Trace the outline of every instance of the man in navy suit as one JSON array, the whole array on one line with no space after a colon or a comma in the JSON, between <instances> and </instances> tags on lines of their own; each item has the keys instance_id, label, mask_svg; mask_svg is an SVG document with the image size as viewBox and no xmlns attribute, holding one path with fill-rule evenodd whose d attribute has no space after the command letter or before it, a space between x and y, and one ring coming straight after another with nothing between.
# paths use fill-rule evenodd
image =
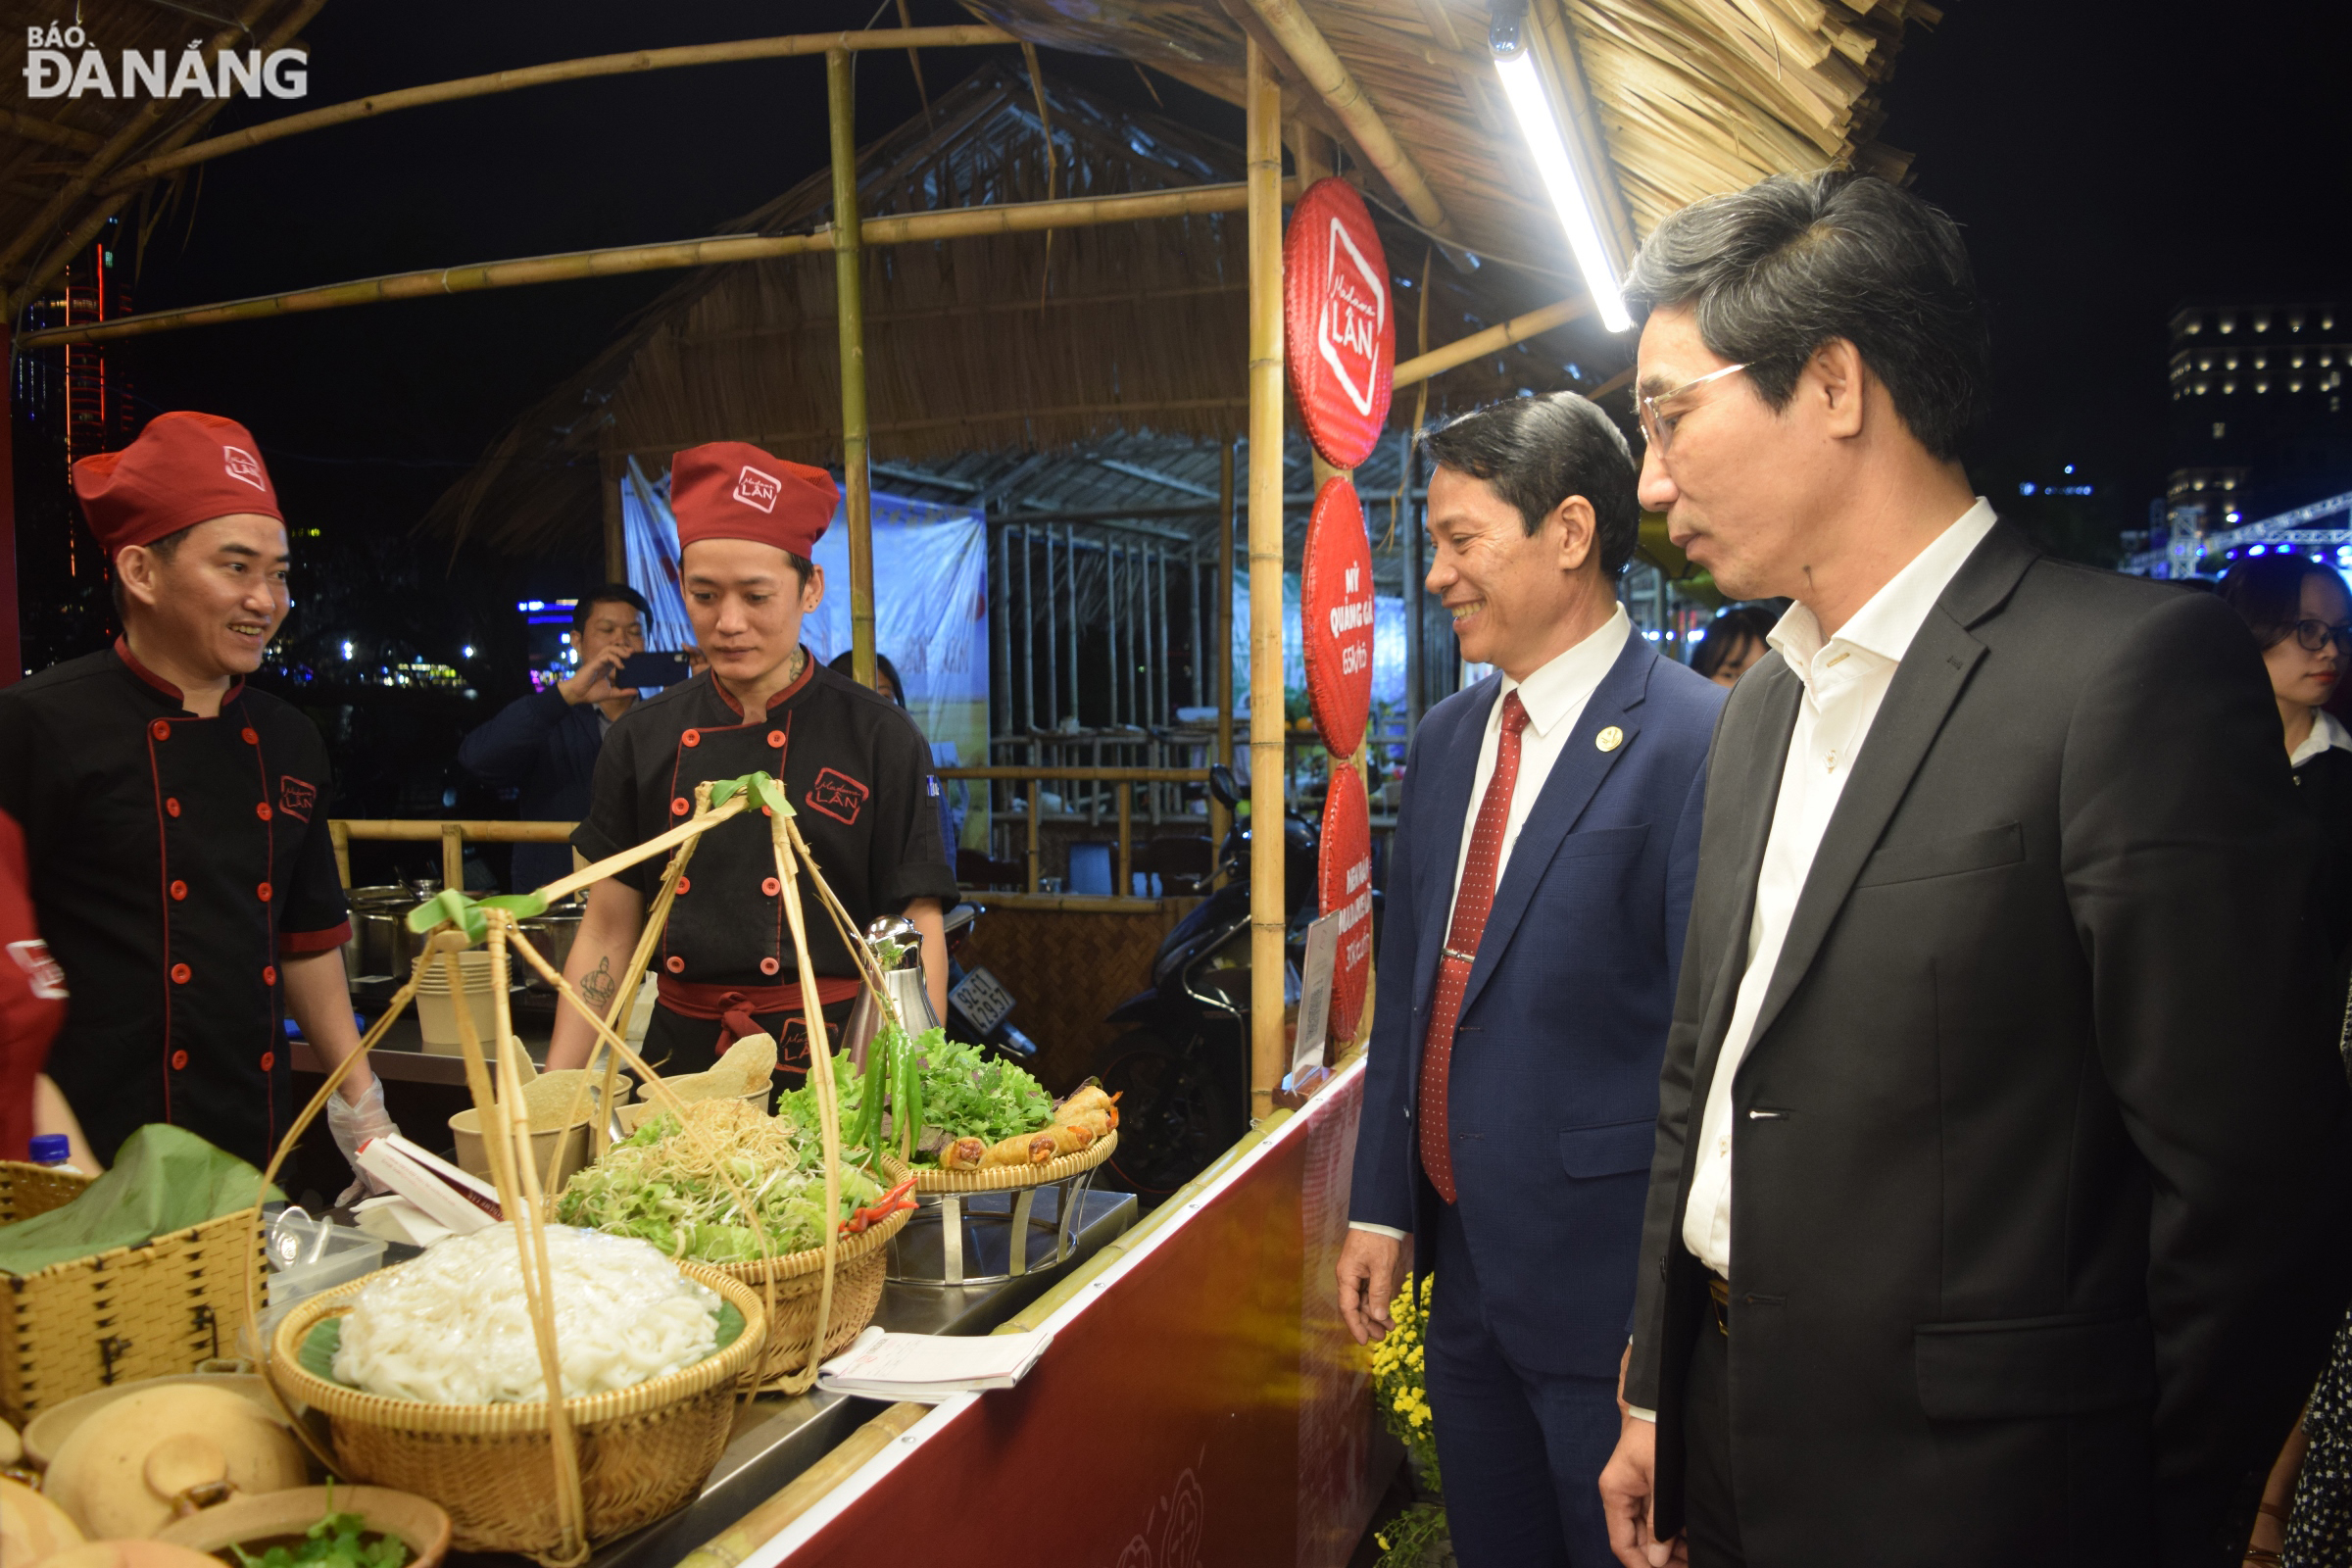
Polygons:
<instances>
[{"instance_id":1,"label":"man in navy suit","mask_svg":"<svg viewBox=\"0 0 2352 1568\"><path fill-rule=\"evenodd\" d=\"M1426 586L1449 609L1463 658L1499 671L1431 710L1412 742L1396 836L1348 1242L1338 1267L1342 1310L1358 1342L1384 1336L1409 1232L1416 1270L1436 1275L1425 1368L1455 1552L1465 1568L1613 1564L1596 1485L1620 1429L1614 1383L1627 1340L1664 1047L1695 870L1705 760L1723 689L1660 655L1633 629L1615 591L1637 541L1636 466L1623 434L1591 401L1559 394L1494 405L1435 432L1427 523L1436 554Z\"/></svg>"}]
</instances>

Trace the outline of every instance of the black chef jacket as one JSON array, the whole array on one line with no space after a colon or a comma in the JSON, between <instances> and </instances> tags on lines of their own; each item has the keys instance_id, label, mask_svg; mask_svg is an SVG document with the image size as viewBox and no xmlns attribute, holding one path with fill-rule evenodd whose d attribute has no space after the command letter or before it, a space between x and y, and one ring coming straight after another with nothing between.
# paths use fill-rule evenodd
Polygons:
<instances>
[{"instance_id":1,"label":"black chef jacket","mask_svg":"<svg viewBox=\"0 0 2352 1568\"><path fill-rule=\"evenodd\" d=\"M294 709L240 682L225 694L216 719L186 712L178 690L140 665L121 639L112 650L58 665L0 692L0 808L24 829L38 923L71 992L67 1015L46 1068L71 1102L96 1156L111 1164L120 1143L138 1126L161 1120L184 1127L256 1165L266 1164L294 1112L277 962L341 946L351 932L327 827L327 753L316 728Z\"/></svg>"},{"instance_id":2,"label":"black chef jacket","mask_svg":"<svg viewBox=\"0 0 2352 1568\"><path fill-rule=\"evenodd\" d=\"M889 700L807 658L802 675L760 714L748 716L707 671L630 710L612 727L597 762L590 808L571 841L592 861L654 838L691 815L697 784L762 771L782 780L815 862L858 928L921 897L955 902L956 881L946 858L928 747L912 721ZM767 990L798 982L798 970L764 814L750 810L698 839L654 959L658 974L673 985ZM710 1065L718 1026L661 1007L648 1038L648 1060L665 1056L673 1073ZM802 890L810 956L818 976L854 980L858 971L812 889ZM805 1036L779 1025L784 1012L798 1012L797 999L787 1006L751 1008L787 1059L806 1057ZM617 874L651 905L666 865L659 857Z\"/></svg>"}]
</instances>

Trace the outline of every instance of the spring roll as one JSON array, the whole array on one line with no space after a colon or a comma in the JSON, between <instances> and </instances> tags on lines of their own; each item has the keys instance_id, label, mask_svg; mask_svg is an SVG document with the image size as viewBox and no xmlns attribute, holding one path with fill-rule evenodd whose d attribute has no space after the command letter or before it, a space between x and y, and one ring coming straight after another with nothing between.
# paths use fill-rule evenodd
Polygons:
<instances>
[{"instance_id":1,"label":"spring roll","mask_svg":"<svg viewBox=\"0 0 2352 1568\"><path fill-rule=\"evenodd\" d=\"M1077 1121L1064 1121L1061 1125L1049 1127L1040 1137L1054 1139L1054 1157L1065 1154L1081 1154L1094 1141L1094 1129Z\"/></svg>"},{"instance_id":2,"label":"spring roll","mask_svg":"<svg viewBox=\"0 0 2352 1568\"><path fill-rule=\"evenodd\" d=\"M1055 1142L1052 1133L1020 1134L1002 1141L990 1148L982 1162L984 1167L1043 1163L1054 1157Z\"/></svg>"},{"instance_id":3,"label":"spring roll","mask_svg":"<svg viewBox=\"0 0 2352 1568\"><path fill-rule=\"evenodd\" d=\"M985 1162L990 1147L982 1140L975 1137L965 1137L949 1141L939 1152L939 1164L944 1171L978 1167Z\"/></svg>"},{"instance_id":4,"label":"spring roll","mask_svg":"<svg viewBox=\"0 0 2352 1568\"><path fill-rule=\"evenodd\" d=\"M1108 1113L1110 1126L1117 1126L1117 1113L1113 1098L1102 1089L1099 1083L1089 1083L1074 1092L1055 1108L1055 1119L1059 1122L1074 1121L1088 1112L1099 1109Z\"/></svg>"}]
</instances>

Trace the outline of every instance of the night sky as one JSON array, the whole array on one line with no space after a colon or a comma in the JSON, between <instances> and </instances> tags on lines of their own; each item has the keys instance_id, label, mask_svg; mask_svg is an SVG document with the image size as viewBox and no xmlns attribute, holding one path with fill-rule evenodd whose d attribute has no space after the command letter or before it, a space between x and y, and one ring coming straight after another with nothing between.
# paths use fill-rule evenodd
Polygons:
<instances>
[{"instance_id":1,"label":"night sky","mask_svg":"<svg viewBox=\"0 0 2352 1568\"><path fill-rule=\"evenodd\" d=\"M2166 469L2165 317L2183 298L2282 299L2346 295L2348 140L2339 53L2322 6L2265 7L2237 18L2184 5L2086 8L1998 0L1953 0L1940 29L1911 34L1890 88L1885 139L1916 153L1916 188L1964 222L1994 314L1999 384L1975 467L1994 494L2074 462L2101 494L2042 526L2079 554L2111 549L2114 529L2143 525ZM134 287L147 311L425 266L695 235L770 198L825 164L821 62L804 59L614 77L409 112L216 161L151 241ZM142 339L128 361L145 401L231 414L255 428L299 525L322 528L318 559L417 599L416 641L497 640L485 618L518 590L553 595L600 577L599 562L549 562L458 570L406 530L519 411L589 358L676 275L657 273L350 310ZM313 105L446 77L615 50L866 24L875 0L650 7L605 0L387 8L330 4L311 29ZM859 138L867 140L918 111L905 56L869 53L859 62ZM1047 71L1150 107L1130 67L1046 52ZM1238 141L1239 112L1156 77L1170 112ZM982 50L926 55L934 92L983 63ZM917 24L970 20L948 0L914 0ZM227 109L217 129L279 110ZM311 606L340 597L314 573Z\"/></svg>"}]
</instances>

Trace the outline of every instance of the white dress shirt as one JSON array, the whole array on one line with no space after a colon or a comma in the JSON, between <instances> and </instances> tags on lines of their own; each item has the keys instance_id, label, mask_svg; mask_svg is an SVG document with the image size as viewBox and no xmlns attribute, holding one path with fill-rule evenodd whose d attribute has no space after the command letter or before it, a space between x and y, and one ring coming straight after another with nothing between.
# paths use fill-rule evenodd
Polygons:
<instances>
[{"instance_id":1,"label":"white dress shirt","mask_svg":"<svg viewBox=\"0 0 2352 1568\"><path fill-rule=\"evenodd\" d=\"M1819 846L1901 660L1938 598L1996 520L1987 501L1982 498L1873 596L1836 635L1824 641L1816 614L1801 602L1794 604L1767 638L1804 686L1759 876L1747 944L1747 961L1698 1127L1696 1164L1683 1226L1683 1243L1705 1267L1727 1278L1731 1276L1732 1088L1781 955L1792 916Z\"/></svg>"},{"instance_id":2,"label":"white dress shirt","mask_svg":"<svg viewBox=\"0 0 2352 1568\"><path fill-rule=\"evenodd\" d=\"M2326 710L2314 709L2313 724L2304 741L2290 753L2290 768L2298 768L2312 758L2331 748L2352 751L2352 731L2347 731L2344 725Z\"/></svg>"},{"instance_id":3,"label":"white dress shirt","mask_svg":"<svg viewBox=\"0 0 2352 1568\"><path fill-rule=\"evenodd\" d=\"M1603 625L1530 674L1524 684L1504 676L1487 718L1462 826L1453 882L1454 896L1458 896L1479 811L1497 762L1504 698L1516 690L1530 719L1520 738L1520 759L1494 876L1499 888L1515 844L1552 769L1593 692L1617 660L1633 629L1621 603ZM1352 1227L1399 1239L1406 1233L1394 1227L1355 1222ZM1446 933L1438 932L1434 939L1442 943Z\"/></svg>"}]
</instances>

